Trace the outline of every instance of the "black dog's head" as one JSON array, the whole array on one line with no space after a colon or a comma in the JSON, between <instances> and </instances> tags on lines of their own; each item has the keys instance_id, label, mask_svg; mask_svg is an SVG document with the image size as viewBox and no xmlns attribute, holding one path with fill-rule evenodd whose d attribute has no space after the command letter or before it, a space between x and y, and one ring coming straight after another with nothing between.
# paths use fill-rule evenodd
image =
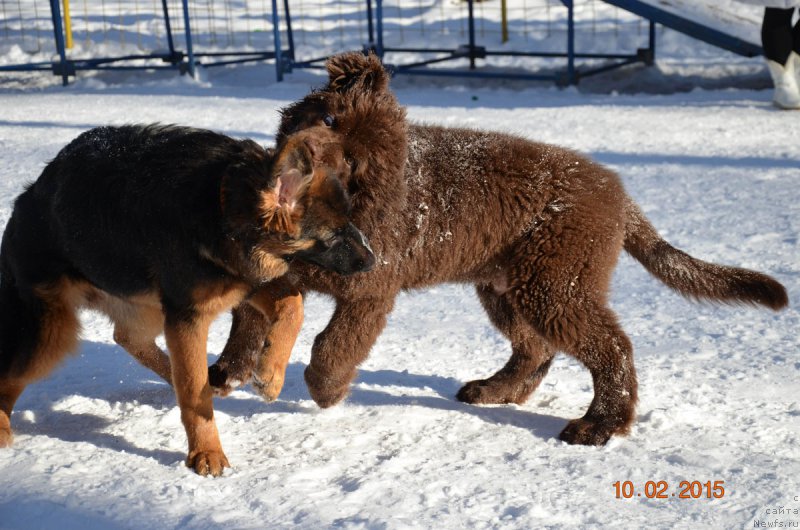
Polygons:
<instances>
[{"instance_id":1,"label":"black dog's head","mask_svg":"<svg viewBox=\"0 0 800 530\"><path fill-rule=\"evenodd\" d=\"M342 274L348 274L370 270L375 264L375 258L365 237L350 221L350 199L341 181L349 175L350 167L345 161L342 147L333 133L327 127L311 127L283 139L274 152L265 154L261 161L255 163L248 157L246 163L229 168L223 187L223 204L231 233L241 242L258 276L268 280L286 272L288 260L299 259Z\"/></svg>"},{"instance_id":2,"label":"black dog's head","mask_svg":"<svg viewBox=\"0 0 800 530\"><path fill-rule=\"evenodd\" d=\"M375 257L366 238L350 220L351 208L349 196L342 183L350 176L351 168L345 158L344 151L338 137L327 128L318 126L305 129L283 139L280 145L273 168L276 179L277 206L293 213L296 223L292 230L299 232L298 240L303 242L293 257L342 274L369 271L375 266Z\"/></svg>"},{"instance_id":3,"label":"black dog's head","mask_svg":"<svg viewBox=\"0 0 800 530\"><path fill-rule=\"evenodd\" d=\"M327 85L309 94L304 98L282 110L282 119L278 134L278 143L282 142L291 135L303 130L322 127L331 131L341 145L350 170L341 180L352 198L354 221L371 234L370 218L376 208L387 211L404 202L407 194L407 186L403 173L407 155L407 127L405 109L399 105L389 86L389 76L376 56L353 52L333 56L327 63L329 78Z\"/></svg>"}]
</instances>

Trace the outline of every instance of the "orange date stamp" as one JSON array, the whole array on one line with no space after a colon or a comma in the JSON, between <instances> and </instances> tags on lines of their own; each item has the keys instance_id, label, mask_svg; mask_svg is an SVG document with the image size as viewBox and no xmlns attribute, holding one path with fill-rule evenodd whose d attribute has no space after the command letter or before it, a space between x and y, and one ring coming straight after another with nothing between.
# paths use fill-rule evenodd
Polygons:
<instances>
[{"instance_id":1,"label":"orange date stamp","mask_svg":"<svg viewBox=\"0 0 800 530\"><path fill-rule=\"evenodd\" d=\"M671 498L686 499L722 499L725 495L724 481L692 481L684 480L679 482L677 490L671 491L668 481L651 481L644 482L643 487L637 488L632 481L618 481L613 483L616 498L621 499L639 498L656 499L667 499Z\"/></svg>"}]
</instances>

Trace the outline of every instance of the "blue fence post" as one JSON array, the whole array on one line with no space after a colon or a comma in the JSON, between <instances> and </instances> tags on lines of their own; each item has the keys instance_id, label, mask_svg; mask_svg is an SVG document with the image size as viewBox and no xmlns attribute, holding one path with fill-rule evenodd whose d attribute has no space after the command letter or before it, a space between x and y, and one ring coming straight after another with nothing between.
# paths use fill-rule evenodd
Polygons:
<instances>
[{"instance_id":1,"label":"blue fence post","mask_svg":"<svg viewBox=\"0 0 800 530\"><path fill-rule=\"evenodd\" d=\"M168 7L167 0L162 0L162 6L164 15L166 35L170 54L170 61L172 64L176 64L175 61L176 57L173 37L172 32L171 24Z\"/></svg>"},{"instance_id":2,"label":"blue fence post","mask_svg":"<svg viewBox=\"0 0 800 530\"><path fill-rule=\"evenodd\" d=\"M293 64L295 60L295 50L293 34L292 21L291 17L289 4L289 0L284 0L284 10L285 22L287 34L287 41L289 58Z\"/></svg>"},{"instance_id":3,"label":"blue fence post","mask_svg":"<svg viewBox=\"0 0 800 530\"><path fill-rule=\"evenodd\" d=\"M568 38L567 48L568 59L567 70L568 84L577 84L577 79L575 67L575 34L574 11L574 5L573 0L561 0L568 7Z\"/></svg>"},{"instance_id":4,"label":"blue fence post","mask_svg":"<svg viewBox=\"0 0 800 530\"><path fill-rule=\"evenodd\" d=\"M469 51L470 69L475 69L475 56L474 52L475 48L475 35L474 12L474 5L473 0L468 0L468 19L469 41Z\"/></svg>"},{"instance_id":5,"label":"blue fence post","mask_svg":"<svg viewBox=\"0 0 800 530\"><path fill-rule=\"evenodd\" d=\"M384 54L383 29L383 4L382 0L376 0L376 29L377 33L376 50L377 55L383 60Z\"/></svg>"},{"instance_id":6,"label":"blue fence post","mask_svg":"<svg viewBox=\"0 0 800 530\"><path fill-rule=\"evenodd\" d=\"M61 14L59 0L50 0L51 12L56 46L60 59L60 71L62 78L62 85L65 86L68 84L68 67L66 57L65 45L63 31L61 21ZM54 71L56 71L55 64L54 65Z\"/></svg>"},{"instance_id":7,"label":"blue fence post","mask_svg":"<svg viewBox=\"0 0 800 530\"><path fill-rule=\"evenodd\" d=\"M272 13L273 33L275 52L276 74L276 78L279 83L283 80L283 59L281 45L279 19L277 0L272 0Z\"/></svg>"},{"instance_id":8,"label":"blue fence post","mask_svg":"<svg viewBox=\"0 0 800 530\"><path fill-rule=\"evenodd\" d=\"M194 56L189 12L188 0L182 0L184 23L188 62L188 72L194 79L196 76L196 68Z\"/></svg>"},{"instance_id":9,"label":"blue fence post","mask_svg":"<svg viewBox=\"0 0 800 530\"><path fill-rule=\"evenodd\" d=\"M366 0L367 13L368 31L368 42L369 46L374 48L374 29L373 25L372 0Z\"/></svg>"},{"instance_id":10,"label":"blue fence post","mask_svg":"<svg viewBox=\"0 0 800 530\"><path fill-rule=\"evenodd\" d=\"M650 61L650 65L655 60L656 48L656 23L650 19L649 24L649 41Z\"/></svg>"}]
</instances>

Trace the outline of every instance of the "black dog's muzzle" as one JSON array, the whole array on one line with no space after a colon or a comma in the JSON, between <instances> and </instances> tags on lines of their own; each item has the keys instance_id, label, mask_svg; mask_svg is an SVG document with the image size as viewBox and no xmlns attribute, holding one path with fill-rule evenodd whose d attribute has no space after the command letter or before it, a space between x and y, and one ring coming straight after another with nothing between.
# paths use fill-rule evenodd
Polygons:
<instances>
[{"instance_id":1,"label":"black dog's muzzle","mask_svg":"<svg viewBox=\"0 0 800 530\"><path fill-rule=\"evenodd\" d=\"M338 234L334 243L324 250L317 250L318 245L311 249L297 253L296 258L343 275L347 275L360 272L367 272L373 269L376 263L376 258L365 236L352 223L348 223L344 229Z\"/></svg>"}]
</instances>

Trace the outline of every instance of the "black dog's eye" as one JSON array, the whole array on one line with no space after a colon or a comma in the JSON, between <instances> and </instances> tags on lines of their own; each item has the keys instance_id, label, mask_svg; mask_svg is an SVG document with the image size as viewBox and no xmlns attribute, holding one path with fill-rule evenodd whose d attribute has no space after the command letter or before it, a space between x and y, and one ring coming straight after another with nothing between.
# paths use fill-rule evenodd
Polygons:
<instances>
[{"instance_id":1,"label":"black dog's eye","mask_svg":"<svg viewBox=\"0 0 800 530\"><path fill-rule=\"evenodd\" d=\"M326 250L332 249L331 248L342 241L342 236L340 235L336 235L331 238L322 242L323 245Z\"/></svg>"},{"instance_id":2,"label":"black dog's eye","mask_svg":"<svg viewBox=\"0 0 800 530\"><path fill-rule=\"evenodd\" d=\"M323 123L328 127L333 127L333 126L335 122L335 118L331 115L330 114L326 114L323 118Z\"/></svg>"}]
</instances>

